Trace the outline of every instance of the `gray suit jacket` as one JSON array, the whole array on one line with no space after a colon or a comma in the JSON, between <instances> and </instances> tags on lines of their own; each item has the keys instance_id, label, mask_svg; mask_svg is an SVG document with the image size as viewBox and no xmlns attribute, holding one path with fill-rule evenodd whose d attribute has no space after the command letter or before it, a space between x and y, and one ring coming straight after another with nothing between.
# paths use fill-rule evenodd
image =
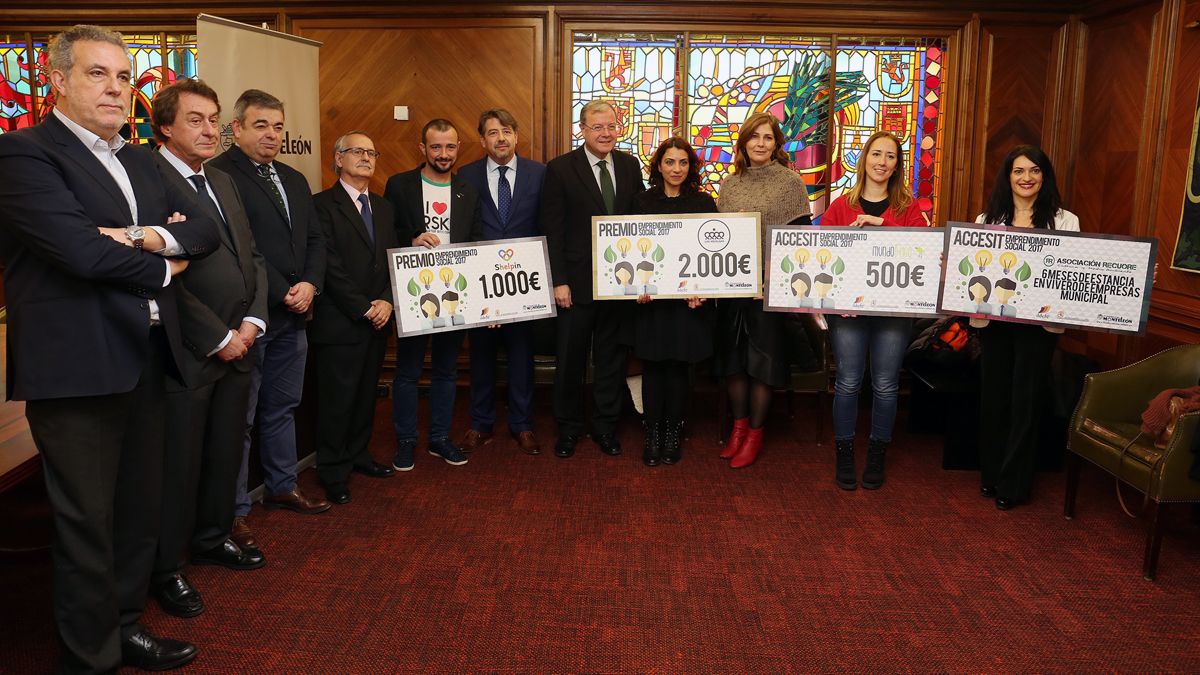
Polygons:
<instances>
[{"instance_id":1,"label":"gray suit jacket","mask_svg":"<svg viewBox=\"0 0 1200 675\"><path fill-rule=\"evenodd\" d=\"M191 357L184 359L185 379L193 389L214 382L232 368L245 372L254 364L252 356L228 363L208 354L224 340L230 330L236 330L246 316L268 321L266 264L255 245L241 198L230 175L206 165L205 174L225 216L226 228L217 212L209 215L218 223L221 244L209 257L194 262L173 283L179 283L180 324L184 345ZM155 154L165 179L178 183L181 189L195 190L164 157Z\"/></svg>"}]
</instances>

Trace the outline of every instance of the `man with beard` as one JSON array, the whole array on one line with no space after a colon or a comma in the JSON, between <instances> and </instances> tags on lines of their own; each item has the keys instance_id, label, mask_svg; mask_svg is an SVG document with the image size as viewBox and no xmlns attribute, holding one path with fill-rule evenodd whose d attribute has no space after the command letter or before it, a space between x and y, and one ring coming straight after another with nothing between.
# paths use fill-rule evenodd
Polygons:
<instances>
[{"instance_id":1,"label":"man with beard","mask_svg":"<svg viewBox=\"0 0 1200 675\"><path fill-rule=\"evenodd\" d=\"M545 164L516 155L518 141L517 122L510 112L501 108L486 110L481 116L478 129L486 157L463 167L459 175L475 186L481 196L482 238L487 241L538 236L542 235L539 215ZM534 339L532 322L516 322L493 327L478 328L471 331L469 345L471 356L471 426L462 443L464 451L470 452L492 440L495 417L496 353L498 344L504 342L508 368L508 394L507 427L522 451L528 454L539 454L540 447L533 433L530 412L534 388L533 373Z\"/></svg>"},{"instance_id":2,"label":"man with beard","mask_svg":"<svg viewBox=\"0 0 1200 675\"><path fill-rule=\"evenodd\" d=\"M385 196L395 209L397 235L402 243L411 241L412 245L428 248L480 240L481 217L478 193L470 183L450 174L457 160L460 139L457 130L448 120L438 118L427 123L422 130L419 147L426 160L415 169L392 176L387 182ZM413 468L417 434L417 382L421 374L428 343L432 342L428 451L455 466L466 464L468 458L449 439L456 385L456 361L461 348L463 335L462 331L452 330L401 338L397 341L395 377L393 387L393 421L398 443L393 465L396 470L407 471Z\"/></svg>"}]
</instances>

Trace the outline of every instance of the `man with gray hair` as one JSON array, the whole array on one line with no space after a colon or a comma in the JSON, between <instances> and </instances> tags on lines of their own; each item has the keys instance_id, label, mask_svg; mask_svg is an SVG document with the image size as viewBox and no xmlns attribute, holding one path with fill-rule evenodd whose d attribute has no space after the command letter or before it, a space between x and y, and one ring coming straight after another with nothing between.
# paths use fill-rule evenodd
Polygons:
<instances>
[{"instance_id":1,"label":"man with gray hair","mask_svg":"<svg viewBox=\"0 0 1200 675\"><path fill-rule=\"evenodd\" d=\"M370 137L363 131L352 131L335 140L332 165L339 181L314 197L314 204L327 246L327 260L324 292L317 298L308 336L315 349L318 391L317 420L317 471L329 500L338 505L351 501L347 483L352 471L379 479L393 475L393 468L375 462L368 452L377 400L378 380L391 324L393 297L386 250L401 247L395 228L395 217L391 204L379 194L370 194L370 185L379 155Z\"/></svg>"},{"instance_id":2,"label":"man with gray hair","mask_svg":"<svg viewBox=\"0 0 1200 675\"><path fill-rule=\"evenodd\" d=\"M7 397L23 401L32 437L42 457L47 491L53 512L54 612L62 647L61 672L109 672L123 665L153 670L176 668L195 658L194 645L156 637L139 624L155 555L163 475L164 397L167 379L180 377L187 354L180 332L174 277L187 267L187 258L202 258L220 245L216 223L197 202L196 193L164 180L153 156L146 148L126 144L118 132L127 121L131 100L131 59L120 34L94 26L76 26L56 36L50 43L50 79L57 107L39 125L0 136L0 246L8 313Z\"/></svg>"},{"instance_id":3,"label":"man with gray hair","mask_svg":"<svg viewBox=\"0 0 1200 675\"><path fill-rule=\"evenodd\" d=\"M581 147L549 161L542 193L541 221L546 236L558 310L554 408L559 431L554 454L561 458L570 458L585 427L583 411L583 386L589 346L593 356L594 368L592 438L606 455L619 455L621 450L615 433L623 400L625 357L620 331L625 303L592 302L591 216L627 214L632 210L634 197L644 189L641 163L637 158L614 147L622 131L613 105L604 101L592 101L582 107L578 123L584 141Z\"/></svg>"}]
</instances>

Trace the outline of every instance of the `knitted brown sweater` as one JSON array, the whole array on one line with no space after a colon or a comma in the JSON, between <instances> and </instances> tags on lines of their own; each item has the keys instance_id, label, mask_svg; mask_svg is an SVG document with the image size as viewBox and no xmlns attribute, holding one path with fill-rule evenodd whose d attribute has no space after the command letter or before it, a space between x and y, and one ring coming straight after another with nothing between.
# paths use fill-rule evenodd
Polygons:
<instances>
[{"instance_id":1,"label":"knitted brown sweater","mask_svg":"<svg viewBox=\"0 0 1200 675\"><path fill-rule=\"evenodd\" d=\"M722 212L761 212L761 225L785 225L802 216L811 214L806 186L800 175L789 168L773 162L763 167L746 167L741 173L728 176L721 183L718 208Z\"/></svg>"}]
</instances>

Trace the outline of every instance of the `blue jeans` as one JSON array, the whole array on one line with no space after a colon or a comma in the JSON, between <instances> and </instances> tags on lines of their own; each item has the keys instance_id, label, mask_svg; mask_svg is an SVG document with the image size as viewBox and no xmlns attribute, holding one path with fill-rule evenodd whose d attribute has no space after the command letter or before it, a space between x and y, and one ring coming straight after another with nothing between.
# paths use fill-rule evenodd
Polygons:
<instances>
[{"instance_id":1,"label":"blue jeans","mask_svg":"<svg viewBox=\"0 0 1200 675\"><path fill-rule=\"evenodd\" d=\"M910 342L912 322L909 318L870 316L848 318L830 316L830 325L832 345L837 367L833 405L833 419L835 440L852 440L855 434L859 395L869 355L873 390L872 417L870 439L890 442L897 411L899 380L898 374Z\"/></svg>"},{"instance_id":2,"label":"blue jeans","mask_svg":"<svg viewBox=\"0 0 1200 675\"><path fill-rule=\"evenodd\" d=\"M269 331L255 342L254 348L258 352L255 366L252 370L242 464L239 474L236 498L236 515L245 516L250 512L250 500L247 493L248 460L253 428L257 416L260 445L259 451L267 495L285 494L296 488L297 468L297 454L295 424L295 411L301 400L307 355L307 335L304 328L287 327Z\"/></svg>"},{"instance_id":3,"label":"blue jeans","mask_svg":"<svg viewBox=\"0 0 1200 675\"><path fill-rule=\"evenodd\" d=\"M429 400L429 439L435 441L448 438L451 426L456 390L456 368L457 358L461 349L464 330L401 338L397 341L395 376L393 384L393 422L397 441L417 440L417 405L418 397L417 384L423 368L427 345L432 341L431 358L431 384Z\"/></svg>"}]
</instances>

